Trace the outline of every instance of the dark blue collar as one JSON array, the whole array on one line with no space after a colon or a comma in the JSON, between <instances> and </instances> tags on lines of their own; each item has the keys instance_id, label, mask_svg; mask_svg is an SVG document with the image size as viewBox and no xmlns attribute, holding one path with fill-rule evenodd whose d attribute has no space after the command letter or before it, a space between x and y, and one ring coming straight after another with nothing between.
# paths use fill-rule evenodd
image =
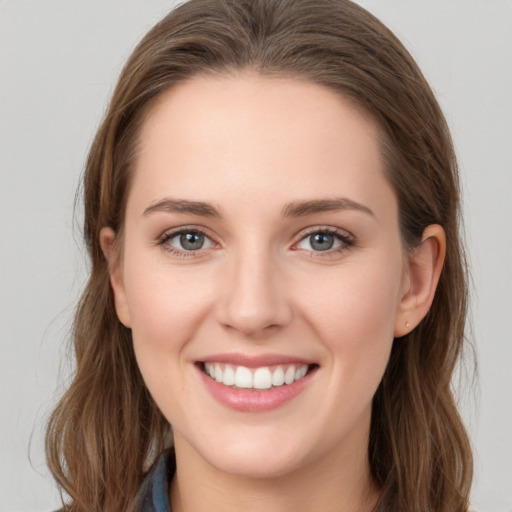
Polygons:
<instances>
[{"instance_id":1,"label":"dark blue collar","mask_svg":"<svg viewBox=\"0 0 512 512\"><path fill-rule=\"evenodd\" d=\"M139 506L139 512L170 512L169 493L169 486L176 469L174 450L168 450L161 454L146 477L141 487L139 494L140 505Z\"/></svg>"}]
</instances>

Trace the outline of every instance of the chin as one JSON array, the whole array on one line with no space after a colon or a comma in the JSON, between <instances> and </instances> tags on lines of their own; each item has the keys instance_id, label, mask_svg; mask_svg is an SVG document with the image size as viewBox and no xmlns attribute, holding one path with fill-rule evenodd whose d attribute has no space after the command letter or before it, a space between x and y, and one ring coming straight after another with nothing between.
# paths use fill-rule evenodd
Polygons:
<instances>
[{"instance_id":1,"label":"chin","mask_svg":"<svg viewBox=\"0 0 512 512\"><path fill-rule=\"evenodd\" d=\"M285 476L295 471L302 466L300 456L297 452L293 453L282 452L277 454L274 450L264 451L257 449L250 449L235 451L231 447L229 451L222 453L220 457L215 457L209 462L220 470L230 475L247 478L258 479L271 479Z\"/></svg>"},{"instance_id":2,"label":"chin","mask_svg":"<svg viewBox=\"0 0 512 512\"><path fill-rule=\"evenodd\" d=\"M233 432L232 428L222 433L217 431L215 436L212 432L195 439L190 438L186 440L182 438L175 443L177 450L192 448L196 455L208 463L211 467L224 473L239 477L263 479L280 477L293 472L303 465L306 457L307 447L301 439L296 439L290 443L290 434L282 435L282 432L275 432L274 428L262 430L246 425L239 425ZM213 441L205 443L206 439Z\"/></svg>"}]
</instances>

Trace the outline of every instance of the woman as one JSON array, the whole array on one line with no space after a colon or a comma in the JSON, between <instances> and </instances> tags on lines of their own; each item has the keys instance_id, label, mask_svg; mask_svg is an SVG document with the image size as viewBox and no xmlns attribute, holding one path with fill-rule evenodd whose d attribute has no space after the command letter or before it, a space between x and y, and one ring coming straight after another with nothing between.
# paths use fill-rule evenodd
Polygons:
<instances>
[{"instance_id":1,"label":"woman","mask_svg":"<svg viewBox=\"0 0 512 512\"><path fill-rule=\"evenodd\" d=\"M241 0L193 0L177 8L146 35L125 66L103 122L91 148L84 177L85 235L91 260L91 274L76 314L74 329L77 370L73 382L53 414L48 428L47 454L53 474L70 499L67 510L256 510L467 511L472 464L469 443L450 390L450 378L462 348L466 308L465 264L458 234L459 210L457 169L449 132L436 100L413 60L391 32L360 7L344 0Z\"/></svg>"}]
</instances>

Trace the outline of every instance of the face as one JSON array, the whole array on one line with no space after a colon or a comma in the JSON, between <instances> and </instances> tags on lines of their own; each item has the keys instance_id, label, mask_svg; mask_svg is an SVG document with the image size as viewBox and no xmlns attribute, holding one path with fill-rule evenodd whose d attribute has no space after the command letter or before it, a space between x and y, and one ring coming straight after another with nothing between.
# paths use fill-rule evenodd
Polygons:
<instances>
[{"instance_id":1,"label":"face","mask_svg":"<svg viewBox=\"0 0 512 512\"><path fill-rule=\"evenodd\" d=\"M277 476L329 458L351 461L358 457L366 458L372 398L383 375L400 318L400 305L409 283L399 231L396 198L384 175L375 125L356 108L326 88L302 81L243 74L236 76L197 78L164 94L150 112L141 131L141 146L127 203L121 258L112 278L119 319L132 330L137 362L152 396L173 427L177 449L188 449L219 470L251 476Z\"/></svg>"}]
</instances>

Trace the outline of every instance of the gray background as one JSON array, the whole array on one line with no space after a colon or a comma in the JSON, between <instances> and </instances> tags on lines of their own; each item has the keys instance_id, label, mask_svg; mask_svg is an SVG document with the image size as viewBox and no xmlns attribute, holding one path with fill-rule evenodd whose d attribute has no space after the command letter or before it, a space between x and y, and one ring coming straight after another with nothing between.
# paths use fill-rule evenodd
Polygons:
<instances>
[{"instance_id":1,"label":"gray background","mask_svg":"<svg viewBox=\"0 0 512 512\"><path fill-rule=\"evenodd\" d=\"M74 195L86 153L124 60L140 37L174 4L166 0L50 0L0 0L0 449L0 511L51 511L58 503L56 490L44 465L42 433L48 411L64 387L69 368L66 344L72 310L84 278L84 257L79 243L74 241L72 211ZM475 446L477 471L472 503L479 512L512 512L512 370L512 139L512 1L506 0L359 0L397 33L418 61L432 85L451 125L463 176L467 228L474 282L473 320L480 367L480 385L471 393L463 392L463 411Z\"/></svg>"}]
</instances>

